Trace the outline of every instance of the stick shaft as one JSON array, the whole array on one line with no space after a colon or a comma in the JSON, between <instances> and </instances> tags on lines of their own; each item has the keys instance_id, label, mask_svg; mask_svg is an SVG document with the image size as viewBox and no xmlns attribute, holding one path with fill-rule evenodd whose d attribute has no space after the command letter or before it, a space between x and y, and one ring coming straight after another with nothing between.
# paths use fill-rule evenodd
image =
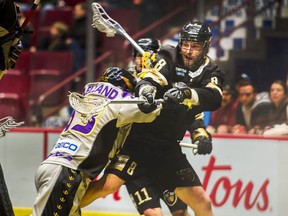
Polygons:
<instances>
[{"instance_id":1,"label":"stick shaft","mask_svg":"<svg viewBox=\"0 0 288 216\"><path fill-rule=\"evenodd\" d=\"M189 143L180 142L179 145L182 147L184 147L196 149L199 147L195 144Z\"/></svg>"},{"instance_id":2,"label":"stick shaft","mask_svg":"<svg viewBox=\"0 0 288 216\"><path fill-rule=\"evenodd\" d=\"M136 100L131 99L129 100L112 100L108 103L123 104L139 104L147 102L145 99L134 99ZM163 99L158 99L154 101L157 103L162 103L164 102Z\"/></svg>"},{"instance_id":3,"label":"stick shaft","mask_svg":"<svg viewBox=\"0 0 288 216\"><path fill-rule=\"evenodd\" d=\"M142 55L143 55L145 51L134 41L136 40L134 40L125 32L122 34L124 38L128 40L133 47Z\"/></svg>"},{"instance_id":4,"label":"stick shaft","mask_svg":"<svg viewBox=\"0 0 288 216\"><path fill-rule=\"evenodd\" d=\"M22 29L24 29L27 25L36 9L40 2L40 0L35 0L33 3L33 4L24 21L21 26Z\"/></svg>"}]
</instances>

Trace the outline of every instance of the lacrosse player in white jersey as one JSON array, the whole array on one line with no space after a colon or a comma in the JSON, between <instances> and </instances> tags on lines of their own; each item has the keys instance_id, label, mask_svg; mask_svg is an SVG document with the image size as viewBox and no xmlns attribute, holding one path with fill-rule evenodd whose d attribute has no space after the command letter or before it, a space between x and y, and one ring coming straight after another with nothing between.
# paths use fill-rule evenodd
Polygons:
<instances>
[{"instance_id":1,"label":"lacrosse player in white jersey","mask_svg":"<svg viewBox=\"0 0 288 216\"><path fill-rule=\"evenodd\" d=\"M113 103L111 102L101 108L97 113L89 115L85 115L76 110L72 114L70 120L50 153L47 159L43 161L37 171L35 178L37 193L33 208L32 216L49 216L53 215L66 216L71 215L76 216L81 214L79 206L81 199L85 192L90 181L97 177L105 167L109 161L122 146L133 122L151 122L160 114L161 105L156 105L154 110L151 114L146 114L140 111L137 104ZM101 77L100 82L88 83L84 88L82 95L85 100L101 98L105 98L109 101L118 100L129 100L134 98L132 92L136 83L135 79L128 71L115 67L107 69Z\"/></svg>"}]
</instances>

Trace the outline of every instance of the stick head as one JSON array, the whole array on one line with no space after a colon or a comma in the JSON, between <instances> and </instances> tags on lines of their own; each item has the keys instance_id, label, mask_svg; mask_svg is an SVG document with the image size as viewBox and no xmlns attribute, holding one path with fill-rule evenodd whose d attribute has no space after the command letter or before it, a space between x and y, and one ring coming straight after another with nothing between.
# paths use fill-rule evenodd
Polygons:
<instances>
[{"instance_id":1,"label":"stick head","mask_svg":"<svg viewBox=\"0 0 288 216\"><path fill-rule=\"evenodd\" d=\"M93 18L92 22L92 26L93 28L97 28L100 32L106 33L106 36L109 37L114 37L117 32L115 28L115 27L112 26L116 24L120 25L119 24L109 17L105 11L100 4L96 3L92 3Z\"/></svg>"},{"instance_id":2,"label":"stick head","mask_svg":"<svg viewBox=\"0 0 288 216\"><path fill-rule=\"evenodd\" d=\"M93 115L96 115L100 113L104 108L106 106L109 104L109 100L101 95L97 95L93 94L89 95L82 95L76 92L70 92L69 96L68 94L69 99L69 103L74 110L81 114L82 114L82 118L83 122L86 122L90 120Z\"/></svg>"},{"instance_id":3,"label":"stick head","mask_svg":"<svg viewBox=\"0 0 288 216\"><path fill-rule=\"evenodd\" d=\"M6 117L5 117L1 119L0 120L0 138L4 137L7 131L8 132L11 128L15 128L24 124L24 122L16 122L13 117L9 116L8 116Z\"/></svg>"}]
</instances>

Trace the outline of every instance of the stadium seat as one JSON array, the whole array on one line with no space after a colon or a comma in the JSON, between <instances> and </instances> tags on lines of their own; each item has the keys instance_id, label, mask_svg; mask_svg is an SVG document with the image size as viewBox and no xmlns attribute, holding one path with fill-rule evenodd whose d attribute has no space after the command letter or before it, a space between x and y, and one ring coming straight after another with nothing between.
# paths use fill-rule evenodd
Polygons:
<instances>
[{"instance_id":1,"label":"stadium seat","mask_svg":"<svg viewBox=\"0 0 288 216\"><path fill-rule=\"evenodd\" d=\"M32 52L31 52L27 50L23 50L20 55L19 58L16 63L14 69L20 70L22 74L28 74L30 69L31 62Z\"/></svg>"},{"instance_id":2,"label":"stadium seat","mask_svg":"<svg viewBox=\"0 0 288 216\"><path fill-rule=\"evenodd\" d=\"M30 89L30 104L34 104L38 102L39 96L46 92L49 88L50 89L57 84L62 80L61 73L59 70L55 69L34 69L30 71L30 80L31 84ZM63 102L67 97L67 90L65 89L60 89L45 99L42 105L45 106L53 106L58 105L58 104Z\"/></svg>"},{"instance_id":3,"label":"stadium seat","mask_svg":"<svg viewBox=\"0 0 288 216\"><path fill-rule=\"evenodd\" d=\"M69 26L71 26L73 19L73 8L71 7L66 7L63 9L54 9L45 11L44 17L42 22L41 23L41 28L44 27L51 26L54 22L58 21L62 21L63 22Z\"/></svg>"},{"instance_id":4,"label":"stadium seat","mask_svg":"<svg viewBox=\"0 0 288 216\"><path fill-rule=\"evenodd\" d=\"M10 94L10 93L18 95L22 108L24 109L23 114L23 116L28 108L28 103L30 84L30 78L29 74L23 74L23 71L15 69L10 69L12 70L7 70L4 76L2 77L0 87L0 92L2 93L6 93Z\"/></svg>"},{"instance_id":5,"label":"stadium seat","mask_svg":"<svg viewBox=\"0 0 288 216\"><path fill-rule=\"evenodd\" d=\"M25 120L25 115L23 115L24 111L22 108L20 99L18 95L19 94L11 93L0 93L0 118L6 117L7 116L11 116L17 121L21 121Z\"/></svg>"},{"instance_id":6,"label":"stadium seat","mask_svg":"<svg viewBox=\"0 0 288 216\"><path fill-rule=\"evenodd\" d=\"M60 73L60 77L61 75L63 79L64 78L71 74L73 65L73 56L72 52L68 51L57 52L53 51L38 51L34 53L33 52L31 66L31 70L32 70L39 69L45 69L58 70ZM30 75L31 73L31 71L30 70Z\"/></svg>"},{"instance_id":7,"label":"stadium seat","mask_svg":"<svg viewBox=\"0 0 288 216\"><path fill-rule=\"evenodd\" d=\"M70 6L74 6L79 3L81 2L85 2L85 0L68 0L70 1L66 1L66 5Z\"/></svg>"},{"instance_id":8,"label":"stadium seat","mask_svg":"<svg viewBox=\"0 0 288 216\"><path fill-rule=\"evenodd\" d=\"M116 9L108 11L108 15L113 19L118 22L127 33L127 34L132 36L134 34L139 30L139 24L140 26L139 17L139 12L138 10L124 9ZM129 49L124 49L124 43L128 41L123 38L123 37L119 35L114 35L116 36L112 38L108 37L107 38L105 34L100 34L101 40L101 46L100 48L102 52L104 52L108 50L112 50L119 54L118 56L117 54L116 64L118 60L119 61L123 61L128 55L129 57L131 53ZM125 14L125 16L122 15Z\"/></svg>"},{"instance_id":9,"label":"stadium seat","mask_svg":"<svg viewBox=\"0 0 288 216\"><path fill-rule=\"evenodd\" d=\"M39 10L35 10L29 21L29 23L31 23L32 28L33 32L31 40L31 44L34 45L37 37L37 36L36 32L37 34L40 24L41 26L41 12L43 11ZM30 11L24 11L23 13L24 17L28 17L27 16L29 12Z\"/></svg>"},{"instance_id":10,"label":"stadium seat","mask_svg":"<svg viewBox=\"0 0 288 216\"><path fill-rule=\"evenodd\" d=\"M132 35L136 33L139 29L140 22L139 19L139 10L135 9L116 9L108 11L108 15L113 19L119 23L129 35ZM126 14L125 15L125 16L122 15Z\"/></svg>"},{"instance_id":11,"label":"stadium seat","mask_svg":"<svg viewBox=\"0 0 288 216\"><path fill-rule=\"evenodd\" d=\"M7 70L5 74L1 79L0 92L11 93L19 94L21 96L27 94L29 90L29 75L27 74L23 74L22 70L12 69L11 70Z\"/></svg>"}]
</instances>

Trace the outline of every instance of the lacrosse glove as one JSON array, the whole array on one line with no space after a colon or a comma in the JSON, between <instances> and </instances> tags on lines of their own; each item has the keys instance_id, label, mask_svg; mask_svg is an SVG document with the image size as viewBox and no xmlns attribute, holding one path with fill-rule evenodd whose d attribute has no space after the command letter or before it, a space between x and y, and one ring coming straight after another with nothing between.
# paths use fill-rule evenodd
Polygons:
<instances>
[{"instance_id":1,"label":"lacrosse glove","mask_svg":"<svg viewBox=\"0 0 288 216\"><path fill-rule=\"evenodd\" d=\"M198 146L197 150L197 154L203 155L210 154L212 151L212 144L211 135L203 128L197 128L196 131L195 129L191 135L192 143L196 144Z\"/></svg>"},{"instance_id":2,"label":"lacrosse glove","mask_svg":"<svg viewBox=\"0 0 288 216\"><path fill-rule=\"evenodd\" d=\"M155 102L156 88L156 87L149 85L142 85L139 90L139 97L140 99L144 99L148 102L146 102L139 104L138 105L139 108L143 113L147 113L146 114L151 112L157 108L157 106Z\"/></svg>"},{"instance_id":3,"label":"lacrosse glove","mask_svg":"<svg viewBox=\"0 0 288 216\"><path fill-rule=\"evenodd\" d=\"M195 90L188 87L185 83L180 82L174 85L176 86L172 88L165 92L164 96L163 97L165 103L173 105L183 104L188 106L189 108L193 105L198 105L199 103L198 95L196 91Z\"/></svg>"},{"instance_id":4,"label":"lacrosse glove","mask_svg":"<svg viewBox=\"0 0 288 216\"><path fill-rule=\"evenodd\" d=\"M17 38L15 38L12 42L10 39L10 41L3 43L0 47L0 70L4 71L5 70L11 69L15 67L15 64L18 59L21 52L22 52L23 48L21 41Z\"/></svg>"},{"instance_id":5,"label":"lacrosse glove","mask_svg":"<svg viewBox=\"0 0 288 216\"><path fill-rule=\"evenodd\" d=\"M142 68L144 69L148 69L152 68L152 63L156 61L156 53L145 51L142 56Z\"/></svg>"},{"instance_id":6,"label":"lacrosse glove","mask_svg":"<svg viewBox=\"0 0 288 216\"><path fill-rule=\"evenodd\" d=\"M23 49L23 46L21 41L19 40L15 45L11 46L9 56L9 60L8 65L9 69L15 67L16 62L18 59Z\"/></svg>"}]
</instances>

